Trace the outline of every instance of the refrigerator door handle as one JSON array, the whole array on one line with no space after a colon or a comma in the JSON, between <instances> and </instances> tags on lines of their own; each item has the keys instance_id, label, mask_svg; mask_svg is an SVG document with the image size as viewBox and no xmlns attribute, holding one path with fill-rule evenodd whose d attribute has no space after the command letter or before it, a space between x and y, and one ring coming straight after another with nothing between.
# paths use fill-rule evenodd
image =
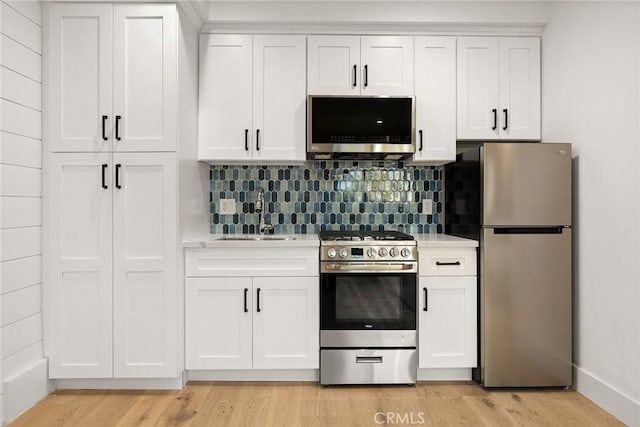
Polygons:
<instances>
[{"instance_id":1,"label":"refrigerator door handle","mask_svg":"<svg viewBox=\"0 0 640 427\"><path fill-rule=\"evenodd\" d=\"M493 231L494 234L562 234L564 227L562 226L555 226L551 227L512 227L494 228Z\"/></svg>"}]
</instances>

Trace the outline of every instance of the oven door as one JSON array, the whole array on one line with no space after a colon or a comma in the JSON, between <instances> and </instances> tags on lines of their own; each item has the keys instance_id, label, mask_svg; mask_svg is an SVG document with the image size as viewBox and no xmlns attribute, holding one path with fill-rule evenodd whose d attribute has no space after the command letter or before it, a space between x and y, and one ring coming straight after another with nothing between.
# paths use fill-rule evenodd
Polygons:
<instances>
[{"instance_id":1,"label":"oven door","mask_svg":"<svg viewBox=\"0 0 640 427\"><path fill-rule=\"evenodd\" d=\"M417 276L415 272L363 273L337 273L321 273L320 282L321 330L416 330L416 284Z\"/></svg>"}]
</instances>

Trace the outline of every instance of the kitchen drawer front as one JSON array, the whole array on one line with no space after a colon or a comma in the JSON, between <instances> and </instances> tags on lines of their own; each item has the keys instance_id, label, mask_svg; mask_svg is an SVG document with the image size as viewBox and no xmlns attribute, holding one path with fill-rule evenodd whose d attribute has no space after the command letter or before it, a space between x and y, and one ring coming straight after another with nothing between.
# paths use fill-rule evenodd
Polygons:
<instances>
[{"instance_id":1,"label":"kitchen drawer front","mask_svg":"<svg viewBox=\"0 0 640 427\"><path fill-rule=\"evenodd\" d=\"M472 276L477 274L477 261L475 248L425 248L419 250L419 276Z\"/></svg>"},{"instance_id":2,"label":"kitchen drawer front","mask_svg":"<svg viewBox=\"0 0 640 427\"><path fill-rule=\"evenodd\" d=\"M187 277L196 277L219 276L229 277L252 276L319 276L319 261L318 248L312 247L308 248L302 247L269 247L267 248L221 248L187 249L185 253L185 272Z\"/></svg>"},{"instance_id":3,"label":"kitchen drawer front","mask_svg":"<svg viewBox=\"0 0 640 427\"><path fill-rule=\"evenodd\" d=\"M416 384L418 355L416 349L322 349L320 353L320 381L322 385L343 384Z\"/></svg>"}]
</instances>

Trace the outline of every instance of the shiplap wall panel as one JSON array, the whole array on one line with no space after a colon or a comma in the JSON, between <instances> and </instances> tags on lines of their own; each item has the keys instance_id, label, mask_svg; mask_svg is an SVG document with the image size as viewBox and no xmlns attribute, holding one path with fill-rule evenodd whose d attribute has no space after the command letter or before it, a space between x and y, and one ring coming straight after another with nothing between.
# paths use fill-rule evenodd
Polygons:
<instances>
[{"instance_id":1,"label":"shiplap wall panel","mask_svg":"<svg viewBox=\"0 0 640 427\"><path fill-rule=\"evenodd\" d=\"M35 168L41 168L41 154L42 144L40 140L0 131L0 163L5 164L24 166Z\"/></svg>"},{"instance_id":2,"label":"shiplap wall panel","mask_svg":"<svg viewBox=\"0 0 640 427\"><path fill-rule=\"evenodd\" d=\"M0 122L1 130L12 133L37 139L41 139L41 127L42 125L41 112L4 99L0 99L0 113L1 117Z\"/></svg>"},{"instance_id":3,"label":"shiplap wall panel","mask_svg":"<svg viewBox=\"0 0 640 427\"><path fill-rule=\"evenodd\" d=\"M0 64L5 67L13 70L23 75L36 81L41 82L42 71L41 62L41 55L19 43L7 36L3 34L0 37Z\"/></svg>"},{"instance_id":4,"label":"shiplap wall panel","mask_svg":"<svg viewBox=\"0 0 640 427\"><path fill-rule=\"evenodd\" d=\"M0 230L0 261L4 261L37 255L41 255L41 227L30 227L24 228L4 229Z\"/></svg>"},{"instance_id":5,"label":"shiplap wall panel","mask_svg":"<svg viewBox=\"0 0 640 427\"><path fill-rule=\"evenodd\" d=\"M42 315L39 313L13 323L2 328L2 335L1 339L2 351L7 357L13 355L42 340ZM7 374L3 372L4 376Z\"/></svg>"},{"instance_id":6,"label":"shiplap wall panel","mask_svg":"<svg viewBox=\"0 0 640 427\"><path fill-rule=\"evenodd\" d=\"M41 169L4 164L0 164L0 196L26 196L37 197L41 196Z\"/></svg>"},{"instance_id":7,"label":"shiplap wall panel","mask_svg":"<svg viewBox=\"0 0 640 427\"><path fill-rule=\"evenodd\" d=\"M22 289L2 295L1 302L0 317L1 326L4 327L41 312L42 300L42 296L41 292L42 288L40 284Z\"/></svg>"},{"instance_id":8,"label":"shiplap wall panel","mask_svg":"<svg viewBox=\"0 0 640 427\"><path fill-rule=\"evenodd\" d=\"M0 263L0 279L1 287L0 292L4 294L40 283L42 279L41 268L41 264L42 260L40 255L36 255L29 257L21 258Z\"/></svg>"},{"instance_id":9,"label":"shiplap wall panel","mask_svg":"<svg viewBox=\"0 0 640 427\"><path fill-rule=\"evenodd\" d=\"M4 67L0 67L0 78L2 82L0 86L0 98L11 101L41 112L41 96L42 88L41 84L33 80L26 78L20 74Z\"/></svg>"},{"instance_id":10,"label":"shiplap wall panel","mask_svg":"<svg viewBox=\"0 0 640 427\"><path fill-rule=\"evenodd\" d=\"M2 33L37 53L42 54L41 31L41 27L8 5L3 2L0 6L2 8L1 15L1 19L0 23L2 27Z\"/></svg>"},{"instance_id":11,"label":"shiplap wall panel","mask_svg":"<svg viewBox=\"0 0 640 427\"><path fill-rule=\"evenodd\" d=\"M12 0L6 0L2 2L5 3L26 17L33 22L41 26L42 26L42 12L41 3L38 1Z\"/></svg>"},{"instance_id":12,"label":"shiplap wall panel","mask_svg":"<svg viewBox=\"0 0 640 427\"><path fill-rule=\"evenodd\" d=\"M21 227L38 226L42 224L41 219L41 208L42 210L41 198L37 197L10 197L2 196L0 199L0 228L10 228Z\"/></svg>"},{"instance_id":13,"label":"shiplap wall panel","mask_svg":"<svg viewBox=\"0 0 640 427\"><path fill-rule=\"evenodd\" d=\"M0 369L4 378L10 378L18 374L23 371L25 366L31 366L40 360L42 360L43 348L43 342L39 341L12 355L8 356L0 362Z\"/></svg>"}]
</instances>

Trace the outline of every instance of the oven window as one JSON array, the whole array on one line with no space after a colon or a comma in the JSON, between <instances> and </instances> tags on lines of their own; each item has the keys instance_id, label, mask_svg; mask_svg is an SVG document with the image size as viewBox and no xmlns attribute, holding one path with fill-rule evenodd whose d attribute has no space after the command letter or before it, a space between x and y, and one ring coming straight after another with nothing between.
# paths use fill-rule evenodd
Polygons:
<instances>
[{"instance_id":1,"label":"oven window","mask_svg":"<svg viewBox=\"0 0 640 427\"><path fill-rule=\"evenodd\" d=\"M330 330L367 330L372 329L405 330L416 329L416 274L370 274L322 273L321 278L321 329Z\"/></svg>"},{"instance_id":2,"label":"oven window","mask_svg":"<svg viewBox=\"0 0 640 427\"><path fill-rule=\"evenodd\" d=\"M374 277L365 282L353 276L341 276L336 279L336 295L335 299L336 309L336 320L340 321L371 320L400 320L402 315L401 307L402 299L402 286L401 279L397 276L386 279L381 277Z\"/></svg>"}]
</instances>

